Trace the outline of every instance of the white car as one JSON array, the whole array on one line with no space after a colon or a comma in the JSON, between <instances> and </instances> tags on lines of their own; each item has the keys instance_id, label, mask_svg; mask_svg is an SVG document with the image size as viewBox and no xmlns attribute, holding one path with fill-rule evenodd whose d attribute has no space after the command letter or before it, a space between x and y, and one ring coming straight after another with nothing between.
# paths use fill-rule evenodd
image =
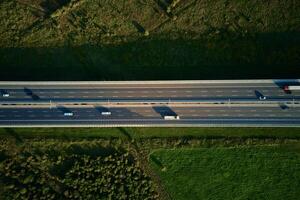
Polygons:
<instances>
[{"instance_id":1,"label":"white car","mask_svg":"<svg viewBox=\"0 0 300 200\"><path fill-rule=\"evenodd\" d=\"M75 115L71 112L66 112L65 111L64 116L72 116Z\"/></svg>"},{"instance_id":2,"label":"white car","mask_svg":"<svg viewBox=\"0 0 300 200\"><path fill-rule=\"evenodd\" d=\"M266 100L266 96L260 96L259 99L262 100Z\"/></svg>"},{"instance_id":3,"label":"white car","mask_svg":"<svg viewBox=\"0 0 300 200\"><path fill-rule=\"evenodd\" d=\"M5 97L9 97L9 93L3 93L2 96Z\"/></svg>"},{"instance_id":4,"label":"white car","mask_svg":"<svg viewBox=\"0 0 300 200\"><path fill-rule=\"evenodd\" d=\"M107 116L111 115L111 112L107 111L103 112L101 112L101 115Z\"/></svg>"}]
</instances>

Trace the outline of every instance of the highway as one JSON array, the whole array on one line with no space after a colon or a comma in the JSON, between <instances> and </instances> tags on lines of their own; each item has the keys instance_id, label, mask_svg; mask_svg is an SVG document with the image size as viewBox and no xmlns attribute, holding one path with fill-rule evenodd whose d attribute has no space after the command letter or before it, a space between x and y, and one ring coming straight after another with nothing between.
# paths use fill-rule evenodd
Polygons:
<instances>
[{"instance_id":1,"label":"highway","mask_svg":"<svg viewBox=\"0 0 300 200\"><path fill-rule=\"evenodd\" d=\"M125 126L148 127L247 127L300 127L300 91L285 92L282 87L287 84L298 85L299 80L259 80L237 81L199 81L135 82L51 82L44 83L30 82L0 82L0 90L2 94L9 93L8 97L0 96L0 127L112 127ZM165 115L178 115L181 119L173 120L164 120ZM71 112L74 116L64 116L65 112ZM112 113L107 116L100 114L107 111ZM260 99L261 95L267 99Z\"/></svg>"}]
</instances>

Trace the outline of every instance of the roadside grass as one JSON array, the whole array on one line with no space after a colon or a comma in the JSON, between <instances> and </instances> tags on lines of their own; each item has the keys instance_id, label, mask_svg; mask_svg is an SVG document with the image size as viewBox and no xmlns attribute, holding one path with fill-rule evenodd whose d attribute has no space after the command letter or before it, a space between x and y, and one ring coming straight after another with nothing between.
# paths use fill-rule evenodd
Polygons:
<instances>
[{"instance_id":1,"label":"roadside grass","mask_svg":"<svg viewBox=\"0 0 300 200\"><path fill-rule=\"evenodd\" d=\"M84 138L88 139L99 138L139 139L164 138L190 138L209 139L228 138L226 139L235 138L259 138L263 139L267 138L280 139L300 139L300 128L0 128L0 137L13 137L20 141L24 138L57 138L74 140Z\"/></svg>"},{"instance_id":2,"label":"roadside grass","mask_svg":"<svg viewBox=\"0 0 300 200\"><path fill-rule=\"evenodd\" d=\"M300 76L299 66L300 61L299 38L299 3L292 0L267 2L261 1L244 1L236 0L232 1L218 0L200 1L194 0L180 1L168 14L163 5L155 3L164 1L145 1L135 0L129 1L107 0L74 1L42 0L5 0L0 3L0 56L1 80L130 80L185 79L241 79L264 78L296 78ZM149 36L145 36L145 31L150 32ZM50 2L57 2L54 7Z\"/></svg>"},{"instance_id":3,"label":"roadside grass","mask_svg":"<svg viewBox=\"0 0 300 200\"><path fill-rule=\"evenodd\" d=\"M262 199L283 200L281 199L294 200L299 199L300 193L300 158L299 143L294 146L243 146L228 148L199 148L191 149L185 148L169 150L165 149L155 150L150 156L150 163L153 168L160 177L163 185L170 194L172 199L180 200L207 199L221 200L242 199Z\"/></svg>"},{"instance_id":4,"label":"roadside grass","mask_svg":"<svg viewBox=\"0 0 300 200\"><path fill-rule=\"evenodd\" d=\"M299 36L299 32L278 34L274 33L262 34L256 37L236 37L230 33L228 37L218 36L213 39L199 39L195 40L177 39L176 40L151 38L117 45L110 45L96 46L88 45L72 47L8 48L0 48L0 59L1 75L0 80L113 80L150 80L195 79L223 79L296 78L300 76L300 72L298 64L300 63Z\"/></svg>"}]
</instances>

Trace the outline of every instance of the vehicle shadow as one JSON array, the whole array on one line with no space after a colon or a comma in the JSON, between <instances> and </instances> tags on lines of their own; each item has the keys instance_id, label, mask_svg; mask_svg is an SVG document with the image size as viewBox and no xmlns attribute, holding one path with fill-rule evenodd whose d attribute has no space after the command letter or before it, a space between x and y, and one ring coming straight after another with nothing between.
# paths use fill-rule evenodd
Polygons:
<instances>
[{"instance_id":1,"label":"vehicle shadow","mask_svg":"<svg viewBox=\"0 0 300 200\"><path fill-rule=\"evenodd\" d=\"M60 106L55 107L64 114L65 113L71 113L72 111L68 108L64 107L66 106L58 105Z\"/></svg>"},{"instance_id":2,"label":"vehicle shadow","mask_svg":"<svg viewBox=\"0 0 300 200\"><path fill-rule=\"evenodd\" d=\"M167 106L155 106L153 107L152 107L154 111L158 113L163 118L165 116L172 115L170 116L175 116L178 114L169 107Z\"/></svg>"},{"instance_id":3,"label":"vehicle shadow","mask_svg":"<svg viewBox=\"0 0 300 200\"><path fill-rule=\"evenodd\" d=\"M34 93L33 92L31 89L24 87L24 91L26 95L30 97L34 100L40 100L40 97Z\"/></svg>"},{"instance_id":4,"label":"vehicle shadow","mask_svg":"<svg viewBox=\"0 0 300 200\"><path fill-rule=\"evenodd\" d=\"M255 90L255 95L257 98L258 99L261 97L263 97L263 94L257 90Z\"/></svg>"}]
</instances>

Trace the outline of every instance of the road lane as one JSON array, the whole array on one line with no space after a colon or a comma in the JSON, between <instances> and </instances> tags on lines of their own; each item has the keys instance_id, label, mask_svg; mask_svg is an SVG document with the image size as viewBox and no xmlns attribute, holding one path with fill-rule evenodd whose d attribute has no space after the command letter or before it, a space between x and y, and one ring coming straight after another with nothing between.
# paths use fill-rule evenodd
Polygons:
<instances>
[{"instance_id":1,"label":"road lane","mask_svg":"<svg viewBox=\"0 0 300 200\"><path fill-rule=\"evenodd\" d=\"M225 124L229 124L230 121L243 125L263 125L267 123L279 124L300 125L300 107L288 108L283 109L279 106L269 107L265 107L261 106L257 107L230 107L226 106L222 107L215 107L211 106L207 107L185 107L153 106L154 107L146 106L144 107L81 107L45 108L1 108L0 117L0 125L19 124L29 124L33 125L53 123L61 124L65 123L69 125L92 124L96 125L111 124L125 124L129 125L140 124L152 125L156 124L161 125L173 124L182 125L195 125L199 123L199 125ZM181 119L172 121L163 119L163 115L172 115L174 114L179 115ZM112 114L109 116L100 115L103 110L109 110ZM63 116L66 110L74 113L74 116Z\"/></svg>"}]
</instances>

